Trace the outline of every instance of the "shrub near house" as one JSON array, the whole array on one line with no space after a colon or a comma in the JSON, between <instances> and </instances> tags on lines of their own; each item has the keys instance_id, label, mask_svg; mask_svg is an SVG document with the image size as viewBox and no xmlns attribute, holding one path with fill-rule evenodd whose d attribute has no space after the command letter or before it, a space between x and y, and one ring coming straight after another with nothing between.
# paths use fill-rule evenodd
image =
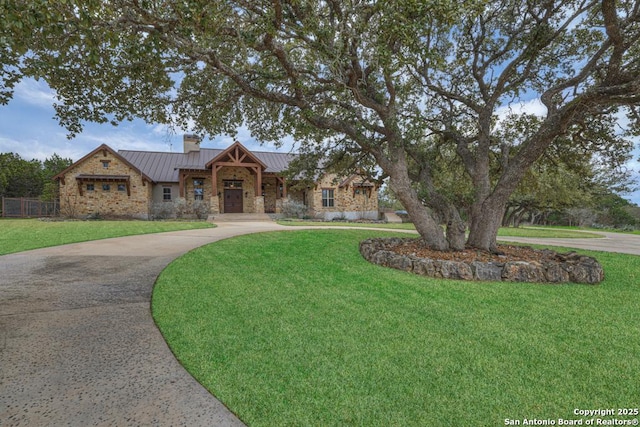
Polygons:
<instances>
[{"instance_id":1,"label":"shrub near house","mask_svg":"<svg viewBox=\"0 0 640 427\"><path fill-rule=\"evenodd\" d=\"M295 154L251 151L237 141L225 150L200 148L200 138L192 135L184 135L184 153L154 152L122 150L117 152L106 145L100 146L53 178L59 181L61 209L62 215L73 216L94 215L141 218L179 217L189 215L201 218L222 213L280 213L286 200L291 200L304 205L309 216L329 220L339 217L354 219L378 219L378 187L358 175L343 177L325 173L314 185L301 190L289 191L288 186L294 183L285 181L284 173Z\"/></svg>"}]
</instances>

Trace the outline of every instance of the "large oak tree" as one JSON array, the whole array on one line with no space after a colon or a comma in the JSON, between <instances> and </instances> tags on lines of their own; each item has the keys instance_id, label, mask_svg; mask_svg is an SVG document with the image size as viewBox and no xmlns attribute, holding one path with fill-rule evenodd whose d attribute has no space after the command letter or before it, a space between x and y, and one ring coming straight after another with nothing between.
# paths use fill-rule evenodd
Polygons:
<instances>
[{"instance_id":1,"label":"large oak tree","mask_svg":"<svg viewBox=\"0 0 640 427\"><path fill-rule=\"evenodd\" d=\"M14 84L24 75L45 79L58 95L57 116L72 134L81 131L83 121L119 121L138 116L151 122L195 123L196 130L212 134L231 133L244 124L261 140L277 140L292 134L303 152L345 153L366 163L372 159L389 178L391 188L405 207L427 245L442 250L463 248L467 226L469 233L466 245L495 251L497 233L507 201L532 165L560 139L580 142L595 124L611 128L623 108L637 124L640 94L640 3L628 0L469 1L267 0L4 0L0 2L1 101L8 101ZM466 213L437 179L442 150L455 155L473 189ZM539 98L547 109L541 120L514 120L515 128L496 120L498 112L519 101ZM607 149L605 138L592 149ZM416 183L427 193L419 198ZM439 224L446 223L446 234Z\"/></svg>"}]
</instances>

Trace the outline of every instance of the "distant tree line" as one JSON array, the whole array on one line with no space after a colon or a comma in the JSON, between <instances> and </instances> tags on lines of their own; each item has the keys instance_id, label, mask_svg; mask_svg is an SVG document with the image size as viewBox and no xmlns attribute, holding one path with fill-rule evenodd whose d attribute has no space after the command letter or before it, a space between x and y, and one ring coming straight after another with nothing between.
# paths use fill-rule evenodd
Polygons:
<instances>
[{"instance_id":1,"label":"distant tree line","mask_svg":"<svg viewBox=\"0 0 640 427\"><path fill-rule=\"evenodd\" d=\"M513 197L503 216L503 227L518 227L522 225L557 225L602 228L612 228L628 230L635 229L640 229L640 206L630 202L614 192L606 191L598 194L592 194L580 203L566 204L552 204L541 198L536 198L533 194ZM394 210L404 210L387 186L380 191L380 208Z\"/></svg>"},{"instance_id":2,"label":"distant tree line","mask_svg":"<svg viewBox=\"0 0 640 427\"><path fill-rule=\"evenodd\" d=\"M57 182L51 181L53 177L73 163L72 159L64 158L55 153L50 157L42 161L35 159L29 160L23 159L20 155L13 153L0 153L0 197L16 197L39 198L43 200L53 200L58 198L58 186Z\"/></svg>"},{"instance_id":3,"label":"distant tree line","mask_svg":"<svg viewBox=\"0 0 640 427\"><path fill-rule=\"evenodd\" d=\"M609 192L602 194L594 195L586 204L560 207L556 206L541 206L534 203L526 209L517 210L513 208L507 209L502 225L518 227L522 224L543 225L562 225L601 228L611 228L631 230L640 228L640 207L630 202L617 194Z\"/></svg>"},{"instance_id":4,"label":"distant tree line","mask_svg":"<svg viewBox=\"0 0 640 427\"><path fill-rule=\"evenodd\" d=\"M536 225L562 225L601 228L636 229L640 228L640 207L619 196L633 190L636 184L627 169L623 167L610 169L586 160L584 156L577 162L569 162L564 159L547 157L534 166L509 199L502 218L502 226L516 227L527 224ZM470 198L470 188L454 178L457 176L450 163L443 162L446 166L439 175L440 179L450 187L450 194L458 199L458 204L464 205L465 199ZM400 210L404 209L388 186L383 186L379 194L379 203L382 209ZM466 219L465 210L461 216Z\"/></svg>"}]
</instances>

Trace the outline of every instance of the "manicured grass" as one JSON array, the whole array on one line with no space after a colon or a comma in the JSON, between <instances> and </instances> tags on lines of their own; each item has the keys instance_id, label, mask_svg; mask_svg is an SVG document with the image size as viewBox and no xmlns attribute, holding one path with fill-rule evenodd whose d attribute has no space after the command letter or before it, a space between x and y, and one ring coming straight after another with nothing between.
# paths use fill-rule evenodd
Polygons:
<instances>
[{"instance_id":1,"label":"manicured grass","mask_svg":"<svg viewBox=\"0 0 640 427\"><path fill-rule=\"evenodd\" d=\"M0 255L34 249L71 243L132 235L194 229L209 228L214 225L203 221L193 222L167 221L54 221L41 221L37 219L5 219L0 221Z\"/></svg>"},{"instance_id":2,"label":"manicured grass","mask_svg":"<svg viewBox=\"0 0 640 427\"><path fill-rule=\"evenodd\" d=\"M568 230L582 230L598 232L598 231L609 232L640 235L640 230L624 230L613 228L592 228L588 227L568 226L544 226L547 228L561 229Z\"/></svg>"},{"instance_id":3,"label":"manicured grass","mask_svg":"<svg viewBox=\"0 0 640 427\"><path fill-rule=\"evenodd\" d=\"M363 223L353 222L331 221L316 221L294 220L278 220L277 223L286 226L331 226L372 228L381 228L395 230L415 230L413 223Z\"/></svg>"},{"instance_id":4,"label":"manicured grass","mask_svg":"<svg viewBox=\"0 0 640 427\"><path fill-rule=\"evenodd\" d=\"M512 228L504 227L499 229L498 236L505 237L522 237L555 238L598 238L602 237L601 235L577 230L577 231L566 229L534 227L526 227ZM334 226L374 228L379 228L395 230L415 230L414 224L410 223L395 224L393 223L367 223L345 222L332 222L310 221L288 220L279 220L277 224L288 226Z\"/></svg>"},{"instance_id":5,"label":"manicured grass","mask_svg":"<svg viewBox=\"0 0 640 427\"><path fill-rule=\"evenodd\" d=\"M591 252L603 263L607 279L599 286L502 283L477 283L429 279L369 264L358 253L358 242L366 237L391 234L372 230L307 230L245 236L223 241L194 250L171 264L158 279L152 302L153 316L178 359L202 384L250 426L298 425L419 426L504 426L504 419L572 419L574 408L612 408L637 407L640 394L640 276L637 256Z\"/></svg>"},{"instance_id":6,"label":"manicured grass","mask_svg":"<svg viewBox=\"0 0 640 427\"><path fill-rule=\"evenodd\" d=\"M569 230L552 228L532 227L521 227L517 228L503 227L498 230L498 236L503 237L523 237L546 238L600 238L604 236L598 234L576 230Z\"/></svg>"}]
</instances>

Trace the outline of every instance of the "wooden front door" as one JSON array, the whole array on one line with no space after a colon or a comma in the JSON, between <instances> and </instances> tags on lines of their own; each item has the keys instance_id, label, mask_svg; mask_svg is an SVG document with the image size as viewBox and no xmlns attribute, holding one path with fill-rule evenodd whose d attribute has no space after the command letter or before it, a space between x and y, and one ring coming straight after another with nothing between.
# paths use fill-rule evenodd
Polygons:
<instances>
[{"instance_id":1,"label":"wooden front door","mask_svg":"<svg viewBox=\"0 0 640 427\"><path fill-rule=\"evenodd\" d=\"M225 189L224 192L225 197L224 202L224 213L243 213L243 189Z\"/></svg>"}]
</instances>

